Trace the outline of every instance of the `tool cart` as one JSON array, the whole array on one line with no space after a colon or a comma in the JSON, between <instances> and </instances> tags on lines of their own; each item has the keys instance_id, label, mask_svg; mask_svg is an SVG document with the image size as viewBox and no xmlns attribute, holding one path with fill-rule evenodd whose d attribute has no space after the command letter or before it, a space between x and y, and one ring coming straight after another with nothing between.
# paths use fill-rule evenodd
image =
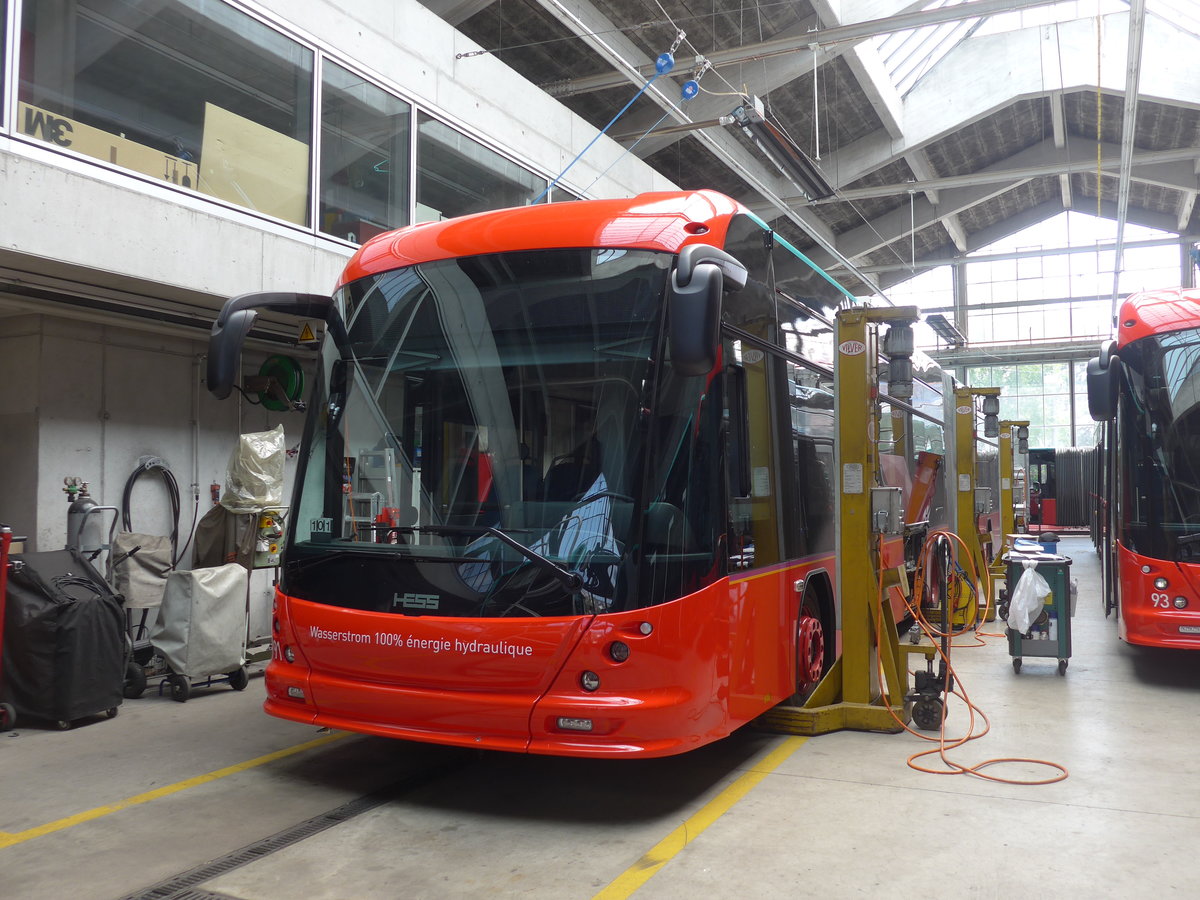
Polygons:
<instances>
[{"instance_id":1,"label":"tool cart","mask_svg":"<svg viewBox=\"0 0 1200 900\"><path fill-rule=\"evenodd\" d=\"M1072 652L1071 631L1072 599L1069 574L1071 558L1039 550L1035 552L1012 550L1007 555L1008 604L1015 603L1021 580L1028 573L1036 573L1044 579L1049 589L1028 629L1020 631L1010 626L1006 630L1009 652L1015 672L1020 673L1023 657L1041 657L1058 659L1058 674L1064 675ZM1035 567L1027 570L1024 562L1032 561Z\"/></svg>"}]
</instances>

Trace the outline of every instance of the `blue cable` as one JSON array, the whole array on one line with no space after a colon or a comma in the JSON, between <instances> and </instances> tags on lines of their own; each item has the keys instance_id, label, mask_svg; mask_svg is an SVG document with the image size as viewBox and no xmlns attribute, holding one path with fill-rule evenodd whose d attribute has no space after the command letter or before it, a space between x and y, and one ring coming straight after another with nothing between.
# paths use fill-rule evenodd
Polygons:
<instances>
[{"instance_id":1,"label":"blue cable","mask_svg":"<svg viewBox=\"0 0 1200 900\"><path fill-rule=\"evenodd\" d=\"M661 125L676 107L673 107L660 116L659 120L642 133L641 137L625 148L625 152L610 163L607 168L593 179L591 184L583 188L583 193L590 191L600 179L604 178L616 164L624 159L626 154L631 154L637 146L645 140L647 135ZM697 84L695 79L685 81L679 92L679 102L684 104L700 93L700 84Z\"/></svg>"},{"instance_id":2,"label":"blue cable","mask_svg":"<svg viewBox=\"0 0 1200 900\"><path fill-rule=\"evenodd\" d=\"M656 72L610 121L547 186L533 201L531 205L536 204L541 201L566 173L594 144L633 104L651 85L660 76L670 71L674 66L674 60L670 53L663 53L656 59Z\"/></svg>"}]
</instances>

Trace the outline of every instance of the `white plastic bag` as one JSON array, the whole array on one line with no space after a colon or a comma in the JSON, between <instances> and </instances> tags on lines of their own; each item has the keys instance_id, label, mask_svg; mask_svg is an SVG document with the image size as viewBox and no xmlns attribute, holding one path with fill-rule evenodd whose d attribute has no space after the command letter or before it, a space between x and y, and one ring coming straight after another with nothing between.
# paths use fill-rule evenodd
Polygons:
<instances>
[{"instance_id":1,"label":"white plastic bag","mask_svg":"<svg viewBox=\"0 0 1200 900\"><path fill-rule=\"evenodd\" d=\"M1021 634L1027 633L1042 611L1045 598L1052 592L1046 580L1036 569L1036 560L1022 560L1023 571L1010 600L1007 621L1008 627Z\"/></svg>"},{"instance_id":2,"label":"white plastic bag","mask_svg":"<svg viewBox=\"0 0 1200 900\"><path fill-rule=\"evenodd\" d=\"M241 434L238 445L229 460L224 491L220 498L220 505L234 513L255 512L282 504L284 475L285 447L284 429L281 425L269 431Z\"/></svg>"}]
</instances>

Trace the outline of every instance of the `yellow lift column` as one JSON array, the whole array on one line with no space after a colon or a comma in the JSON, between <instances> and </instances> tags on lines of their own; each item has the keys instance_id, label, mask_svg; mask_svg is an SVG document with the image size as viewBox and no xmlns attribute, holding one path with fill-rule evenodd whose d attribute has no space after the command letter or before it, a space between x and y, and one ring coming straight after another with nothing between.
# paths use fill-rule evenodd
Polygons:
<instances>
[{"instance_id":1,"label":"yellow lift column","mask_svg":"<svg viewBox=\"0 0 1200 900\"><path fill-rule=\"evenodd\" d=\"M999 475L1000 505L1002 540L1006 542L1009 535L1017 533L1016 513L1016 499L1014 495L1014 457L1016 449L1014 444L1020 428L1028 428L1029 422L1025 420L1001 420L1000 425L998 457L999 461ZM1002 554L998 554L993 560L990 569L993 579L1005 579L1006 567Z\"/></svg>"},{"instance_id":2,"label":"yellow lift column","mask_svg":"<svg viewBox=\"0 0 1200 900\"><path fill-rule=\"evenodd\" d=\"M843 729L897 733L911 716L911 703L907 702L907 670L904 653L915 652L931 658L936 649L931 645L900 646L890 605L880 601L878 540L880 532L903 533L903 507L900 489L878 487L879 381L880 325L895 327L898 339L891 342L891 381L896 382L912 353L911 324L918 320L917 307L859 308L838 311L835 371L839 502L837 564L842 655L802 707L779 706L760 717L759 724L772 730L811 735ZM901 583L903 569L885 574L884 587ZM879 672L881 667L885 684L880 685Z\"/></svg>"},{"instance_id":3,"label":"yellow lift column","mask_svg":"<svg viewBox=\"0 0 1200 900\"><path fill-rule=\"evenodd\" d=\"M978 620L977 603L981 611L989 605L985 589L988 578L988 565L983 552L976 510L976 456L975 397L984 397L984 412L999 429L997 415L1001 389L994 387L955 387L955 441L957 482L955 486L956 532L972 558L977 579L974 592L976 604L971 603L972 590L964 583L957 596L948 597L952 605L950 620L954 626L970 625Z\"/></svg>"}]
</instances>

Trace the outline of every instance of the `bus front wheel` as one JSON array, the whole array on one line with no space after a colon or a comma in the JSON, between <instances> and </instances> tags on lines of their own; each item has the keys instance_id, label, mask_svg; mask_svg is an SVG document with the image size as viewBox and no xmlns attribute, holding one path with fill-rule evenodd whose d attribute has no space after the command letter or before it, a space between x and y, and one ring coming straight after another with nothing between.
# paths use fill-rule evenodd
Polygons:
<instances>
[{"instance_id":1,"label":"bus front wheel","mask_svg":"<svg viewBox=\"0 0 1200 900\"><path fill-rule=\"evenodd\" d=\"M825 627L818 601L811 593L806 593L802 602L797 621L796 636L796 693L793 700L802 703L813 691L827 670L827 649L828 633Z\"/></svg>"}]
</instances>

